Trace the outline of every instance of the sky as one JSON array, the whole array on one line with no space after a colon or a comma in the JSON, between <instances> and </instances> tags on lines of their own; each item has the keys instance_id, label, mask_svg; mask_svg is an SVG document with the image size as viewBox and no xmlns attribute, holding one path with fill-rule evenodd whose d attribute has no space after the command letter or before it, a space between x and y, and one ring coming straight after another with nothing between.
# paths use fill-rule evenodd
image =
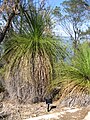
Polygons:
<instances>
[{"instance_id":1,"label":"sky","mask_svg":"<svg viewBox=\"0 0 90 120\"><path fill-rule=\"evenodd\" d=\"M58 24L54 29L54 31L56 34L57 35L64 36L68 36ZM48 4L53 8L56 6L60 6L60 2L61 3L65 0L47 0ZM87 1L90 5L90 0L88 0ZM42 0L41 0L39 1L44 1ZM1 18L0 20L1 22Z\"/></svg>"},{"instance_id":2,"label":"sky","mask_svg":"<svg viewBox=\"0 0 90 120\"><path fill-rule=\"evenodd\" d=\"M53 6L59 6L60 4L61 3L65 0L46 0L49 1L50 5ZM90 6L90 0L83 0L81 1L86 1Z\"/></svg>"},{"instance_id":3,"label":"sky","mask_svg":"<svg viewBox=\"0 0 90 120\"><path fill-rule=\"evenodd\" d=\"M66 36L67 37L68 36L58 24L53 30L54 33L58 36ZM47 0L51 7L60 6L60 2L61 3L65 0Z\"/></svg>"},{"instance_id":4,"label":"sky","mask_svg":"<svg viewBox=\"0 0 90 120\"><path fill-rule=\"evenodd\" d=\"M48 0L50 5L56 7L54 6L59 6L60 4L61 3L65 0Z\"/></svg>"},{"instance_id":5,"label":"sky","mask_svg":"<svg viewBox=\"0 0 90 120\"><path fill-rule=\"evenodd\" d=\"M52 30L54 31L56 35L60 36L64 36L68 37L68 34L65 33L62 28L58 25ZM61 3L66 0L47 0L50 5L52 8L56 6L60 6L60 2ZM81 1L86 1L86 4L87 2L90 6L90 0L83 0ZM71 28L72 28L72 27L71 26Z\"/></svg>"}]
</instances>

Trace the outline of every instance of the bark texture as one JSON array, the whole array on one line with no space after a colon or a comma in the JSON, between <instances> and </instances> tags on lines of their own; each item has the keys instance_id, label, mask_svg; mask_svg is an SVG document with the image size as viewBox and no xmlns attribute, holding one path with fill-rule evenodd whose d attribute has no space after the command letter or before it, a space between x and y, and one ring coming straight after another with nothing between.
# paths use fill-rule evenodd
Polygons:
<instances>
[{"instance_id":1,"label":"bark texture","mask_svg":"<svg viewBox=\"0 0 90 120\"><path fill-rule=\"evenodd\" d=\"M22 101L27 102L27 101L32 102L36 102L43 101L44 99L46 90L51 78L50 79L51 73L51 67L48 57L43 55L44 54L36 54L34 58L34 59L29 55L30 56L25 55L27 56L21 57L20 61L19 59L17 63L13 68L8 67L10 66L8 65L7 73L6 71L5 77L6 87L8 91L10 96L13 99L17 99L17 97L19 101L22 102Z\"/></svg>"}]
</instances>

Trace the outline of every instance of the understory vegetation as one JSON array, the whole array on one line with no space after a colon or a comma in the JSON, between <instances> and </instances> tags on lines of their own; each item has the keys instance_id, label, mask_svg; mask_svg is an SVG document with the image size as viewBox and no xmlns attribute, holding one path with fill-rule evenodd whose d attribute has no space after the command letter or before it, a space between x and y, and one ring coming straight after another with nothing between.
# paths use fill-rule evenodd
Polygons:
<instances>
[{"instance_id":1,"label":"understory vegetation","mask_svg":"<svg viewBox=\"0 0 90 120\"><path fill-rule=\"evenodd\" d=\"M77 97L81 95L86 95L84 94L89 95L90 93L90 43L88 42L84 42L83 44L79 45L79 46L75 54L71 57L68 58L71 60L67 61L61 61L55 64L55 70L56 76L55 80L52 81L52 85L51 84L50 89L51 87L52 86L52 88L59 87L61 87L61 90L59 96L60 99L64 99L67 95L68 97L71 96L76 95Z\"/></svg>"},{"instance_id":2,"label":"understory vegetation","mask_svg":"<svg viewBox=\"0 0 90 120\"><path fill-rule=\"evenodd\" d=\"M69 96L73 96L88 95L89 97L90 91L90 44L88 36L90 36L89 31L90 27L87 27L87 30L85 32L81 26L84 26L86 22L87 24L90 17L88 5L80 0L77 5L78 0L69 0L63 2L62 6L65 14L64 15L58 6L53 11L49 6L45 5L46 1L37 4L34 0L33 2L28 1L25 3L18 1L15 3L12 1L2 2L2 6L7 4L10 9L2 8L3 14L3 18L7 23L5 27L1 28L1 35L0 39L2 48L0 58L1 58L0 67L1 80L0 80L3 85L4 86L0 85L0 92L7 91L9 98L13 100L17 100L21 103L24 102L32 102L34 103L44 101L46 96L49 96L51 93L51 96L56 97L56 100L59 99L62 101ZM54 24L58 24L65 30L69 37L69 44L59 36L56 36L53 30L56 25ZM15 9L10 6L10 5L14 4ZM55 90L59 91L55 93L52 92ZM72 48L70 51L70 47Z\"/></svg>"}]
</instances>

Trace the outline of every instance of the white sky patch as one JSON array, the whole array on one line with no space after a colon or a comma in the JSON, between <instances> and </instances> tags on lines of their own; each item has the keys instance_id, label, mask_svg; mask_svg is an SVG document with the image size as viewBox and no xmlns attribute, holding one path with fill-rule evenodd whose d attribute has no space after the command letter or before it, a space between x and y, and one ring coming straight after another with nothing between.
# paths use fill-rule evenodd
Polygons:
<instances>
[{"instance_id":1,"label":"white sky patch","mask_svg":"<svg viewBox=\"0 0 90 120\"><path fill-rule=\"evenodd\" d=\"M72 36L75 36L75 35L72 24L69 23L67 24L67 22L65 27L63 25L61 26L59 24L55 25L55 27L53 28L53 32L55 33L55 35L57 35L57 36L64 36L67 37L70 36L70 34L71 34ZM85 32L88 29L88 26L90 26L89 22L88 25L84 24L82 26L80 26L80 30ZM69 33L71 33L69 34ZM66 28L65 28L66 27Z\"/></svg>"},{"instance_id":2,"label":"white sky patch","mask_svg":"<svg viewBox=\"0 0 90 120\"><path fill-rule=\"evenodd\" d=\"M61 26L57 25L53 30L53 32L54 32L56 36L66 36L67 37L68 36L63 30Z\"/></svg>"}]
</instances>

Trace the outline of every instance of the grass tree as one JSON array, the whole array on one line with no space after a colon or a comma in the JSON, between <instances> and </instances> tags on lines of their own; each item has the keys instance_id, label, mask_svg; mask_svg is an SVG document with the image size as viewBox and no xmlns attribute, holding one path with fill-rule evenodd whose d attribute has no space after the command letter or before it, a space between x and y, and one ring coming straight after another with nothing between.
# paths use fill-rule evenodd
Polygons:
<instances>
[{"instance_id":1,"label":"grass tree","mask_svg":"<svg viewBox=\"0 0 90 120\"><path fill-rule=\"evenodd\" d=\"M70 77L72 82L76 84L74 85L77 86L78 86L79 90L77 88L77 87L75 88L74 86L74 90L78 90L79 91L84 92L86 91L90 92L90 46L88 42L84 43L83 44L79 46L79 51L78 49L75 56L72 60L72 65L71 65L68 73Z\"/></svg>"},{"instance_id":2,"label":"grass tree","mask_svg":"<svg viewBox=\"0 0 90 120\"><path fill-rule=\"evenodd\" d=\"M86 43L81 44L76 52L77 53L73 56L69 62L70 63L60 62L60 63L56 65L55 70L56 68L56 76L57 76L55 80L52 82L52 86L54 87L56 86L60 86L62 88L60 92L59 99L60 97L60 100L66 99L67 101L66 105L67 104L70 102L71 105L73 101L73 104L86 105L86 104L88 105L90 101L89 102L90 90L90 43L88 42L84 42ZM68 98L70 99L67 99Z\"/></svg>"},{"instance_id":3,"label":"grass tree","mask_svg":"<svg viewBox=\"0 0 90 120\"><path fill-rule=\"evenodd\" d=\"M63 87L62 91L65 91L62 94L62 98L65 98L68 94L68 98L69 97L74 95L75 99L74 97L74 102L76 98L77 99L78 99L82 101L80 105L83 104L88 104L89 99L90 98L86 97L90 95L90 43L88 42L86 42L82 44L78 47L80 48L76 51L76 54L72 59L70 64L67 64L63 63L63 65L61 73L58 75L61 76L62 80L61 81ZM60 81L59 83L57 79L57 85L59 85ZM81 99L80 97L81 95ZM83 98L83 102L82 100Z\"/></svg>"},{"instance_id":4,"label":"grass tree","mask_svg":"<svg viewBox=\"0 0 90 120\"><path fill-rule=\"evenodd\" d=\"M21 7L23 15L22 23L23 23L20 29L20 34L18 33L14 33L12 37L4 43L4 49L5 49L3 57L6 63L4 67L5 69L5 80L7 89L9 93L10 97L14 98L18 98L20 100L27 101L28 99L31 101L35 102L44 100L44 98L46 91L47 87L50 83L50 82L53 78L52 79L53 73L53 63L62 56L63 58L64 54L64 50L60 43L60 41L53 37L47 34L47 31L49 27L50 19L48 12L47 12L44 10L36 9L38 8L31 6L33 7L28 8L28 11L24 11Z\"/></svg>"}]
</instances>

